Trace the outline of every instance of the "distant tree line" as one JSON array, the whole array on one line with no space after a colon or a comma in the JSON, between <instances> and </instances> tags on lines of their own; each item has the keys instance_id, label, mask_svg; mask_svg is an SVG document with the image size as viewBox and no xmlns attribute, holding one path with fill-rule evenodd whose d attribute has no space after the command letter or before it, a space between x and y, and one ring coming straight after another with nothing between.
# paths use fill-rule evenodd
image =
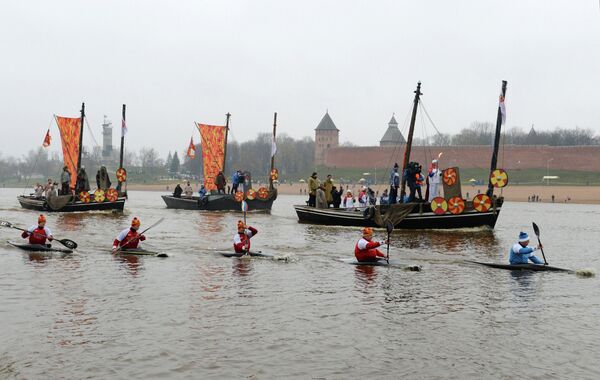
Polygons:
<instances>
[{"instance_id":1,"label":"distant tree line","mask_svg":"<svg viewBox=\"0 0 600 380\"><path fill-rule=\"evenodd\" d=\"M600 145L600 136L594 136L592 129L584 129L578 128L566 129L558 127L551 131L536 131L533 127L527 131L520 127L515 127L504 130L501 139L501 143L511 145L537 145L560 146L573 146ZM458 133L453 135L441 133L428 138L414 138L413 145L450 146L475 145L491 145L495 134L495 124L487 122L473 122L468 128L464 128Z\"/></svg>"}]
</instances>

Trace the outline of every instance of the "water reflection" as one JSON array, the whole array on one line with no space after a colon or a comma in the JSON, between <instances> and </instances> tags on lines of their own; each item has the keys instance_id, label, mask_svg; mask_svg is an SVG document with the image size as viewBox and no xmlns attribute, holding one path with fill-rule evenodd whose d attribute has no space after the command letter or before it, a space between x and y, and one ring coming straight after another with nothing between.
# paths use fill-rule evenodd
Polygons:
<instances>
[{"instance_id":1,"label":"water reflection","mask_svg":"<svg viewBox=\"0 0 600 380\"><path fill-rule=\"evenodd\" d=\"M139 273L139 271L144 269L143 264L138 256L134 255L126 255L122 254L120 255L113 255L113 260L117 262L120 269L125 269L128 274L136 278Z\"/></svg>"},{"instance_id":2,"label":"water reflection","mask_svg":"<svg viewBox=\"0 0 600 380\"><path fill-rule=\"evenodd\" d=\"M212 234L219 233L223 231L223 221L225 217L225 213L200 213L201 216L196 222L197 227L201 236L203 236L208 232Z\"/></svg>"},{"instance_id":3,"label":"water reflection","mask_svg":"<svg viewBox=\"0 0 600 380\"><path fill-rule=\"evenodd\" d=\"M375 283L374 282L377 276L377 267L370 265L355 265L354 272L356 280L356 284L359 289L366 290L374 287Z\"/></svg>"},{"instance_id":4,"label":"water reflection","mask_svg":"<svg viewBox=\"0 0 600 380\"><path fill-rule=\"evenodd\" d=\"M452 231L438 230L396 230L392 233L390 241L393 246L411 249L418 249L422 248L445 254L458 254L463 255L466 251L472 250L475 245L478 250L486 252L492 251L495 252L500 249L500 243L493 230L487 229L476 229L467 231L459 230Z\"/></svg>"},{"instance_id":5,"label":"water reflection","mask_svg":"<svg viewBox=\"0 0 600 380\"><path fill-rule=\"evenodd\" d=\"M245 277L250 275L253 269L253 264L251 258L232 258L232 275L240 277Z\"/></svg>"}]
</instances>

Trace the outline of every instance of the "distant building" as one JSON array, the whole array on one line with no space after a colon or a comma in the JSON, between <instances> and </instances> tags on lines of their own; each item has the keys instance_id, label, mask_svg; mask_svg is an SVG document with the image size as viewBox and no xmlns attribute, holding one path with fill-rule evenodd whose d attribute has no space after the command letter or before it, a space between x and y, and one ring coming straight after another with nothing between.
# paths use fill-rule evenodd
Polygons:
<instances>
[{"instance_id":1,"label":"distant building","mask_svg":"<svg viewBox=\"0 0 600 380\"><path fill-rule=\"evenodd\" d=\"M533 124L528 134L525 139L525 145L538 145L542 143L542 139L541 138L535 130L533 126Z\"/></svg>"},{"instance_id":2,"label":"distant building","mask_svg":"<svg viewBox=\"0 0 600 380\"><path fill-rule=\"evenodd\" d=\"M102 125L103 131L102 130L103 136L103 140L102 155L103 159L112 158L113 153L112 138L112 123L108 119L106 115L104 115L104 120Z\"/></svg>"},{"instance_id":3,"label":"distant building","mask_svg":"<svg viewBox=\"0 0 600 380\"><path fill-rule=\"evenodd\" d=\"M402 145L406 144L406 141L398 128L398 124L393 114L392 117L388 124L388 127L381 140L380 141L380 147L386 147Z\"/></svg>"},{"instance_id":4,"label":"distant building","mask_svg":"<svg viewBox=\"0 0 600 380\"><path fill-rule=\"evenodd\" d=\"M327 149L334 148L339 146L339 131L327 111L315 130L315 165L324 165L324 154Z\"/></svg>"}]
</instances>

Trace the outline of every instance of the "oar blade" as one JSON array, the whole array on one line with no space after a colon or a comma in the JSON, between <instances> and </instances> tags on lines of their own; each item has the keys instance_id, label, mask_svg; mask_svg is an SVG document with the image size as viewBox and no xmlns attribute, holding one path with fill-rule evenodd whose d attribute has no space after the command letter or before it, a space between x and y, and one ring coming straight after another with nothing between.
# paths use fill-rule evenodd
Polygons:
<instances>
[{"instance_id":1,"label":"oar blade","mask_svg":"<svg viewBox=\"0 0 600 380\"><path fill-rule=\"evenodd\" d=\"M388 234L389 234L393 231L394 227L394 226L392 222L388 220L386 223L386 229Z\"/></svg>"},{"instance_id":2,"label":"oar blade","mask_svg":"<svg viewBox=\"0 0 600 380\"><path fill-rule=\"evenodd\" d=\"M61 240L56 240L66 247L70 249L76 249L78 246L79 245L75 242L69 239L59 239Z\"/></svg>"},{"instance_id":3,"label":"oar blade","mask_svg":"<svg viewBox=\"0 0 600 380\"><path fill-rule=\"evenodd\" d=\"M534 233L535 233L538 238L540 234L539 228L535 222L532 222L533 227L534 231Z\"/></svg>"},{"instance_id":4,"label":"oar blade","mask_svg":"<svg viewBox=\"0 0 600 380\"><path fill-rule=\"evenodd\" d=\"M7 221L0 221L0 226L5 227L9 227L9 228L13 227L12 223L11 223Z\"/></svg>"}]
</instances>

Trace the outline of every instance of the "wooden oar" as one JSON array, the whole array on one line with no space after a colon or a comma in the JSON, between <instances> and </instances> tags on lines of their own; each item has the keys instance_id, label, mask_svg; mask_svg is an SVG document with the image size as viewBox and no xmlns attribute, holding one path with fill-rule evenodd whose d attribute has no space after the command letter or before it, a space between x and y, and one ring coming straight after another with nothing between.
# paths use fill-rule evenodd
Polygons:
<instances>
[{"instance_id":1,"label":"wooden oar","mask_svg":"<svg viewBox=\"0 0 600 380\"><path fill-rule=\"evenodd\" d=\"M59 239L53 238L53 241L57 241L63 245L64 246L70 249L76 249L78 245L77 243L72 240L68 239ZM44 237L44 235L38 234L40 233L30 232L26 230L15 226L11 223L7 221L0 221L0 226L11 228L32 234L33 234L40 237Z\"/></svg>"},{"instance_id":2,"label":"wooden oar","mask_svg":"<svg viewBox=\"0 0 600 380\"><path fill-rule=\"evenodd\" d=\"M538 242L540 246L542 245L540 239L540 233L539 228L535 222L532 222L533 228L538 240ZM548 265L547 261L546 260L543 248L541 248L542 255L544 260L544 265Z\"/></svg>"},{"instance_id":3,"label":"wooden oar","mask_svg":"<svg viewBox=\"0 0 600 380\"><path fill-rule=\"evenodd\" d=\"M156 226L161 223L164 219L164 218L165 217L161 218L156 222L144 230L137 236L133 238L130 239L123 244L119 247L117 249L113 254L115 254L121 251L123 247L124 246L128 244L134 240L139 238L141 236L146 232L152 228Z\"/></svg>"},{"instance_id":4,"label":"wooden oar","mask_svg":"<svg viewBox=\"0 0 600 380\"><path fill-rule=\"evenodd\" d=\"M388 220L386 223L387 237L387 253L386 260L389 265L389 252L390 244L389 239L390 241L390 235L394 228L394 227L393 223Z\"/></svg>"}]
</instances>

